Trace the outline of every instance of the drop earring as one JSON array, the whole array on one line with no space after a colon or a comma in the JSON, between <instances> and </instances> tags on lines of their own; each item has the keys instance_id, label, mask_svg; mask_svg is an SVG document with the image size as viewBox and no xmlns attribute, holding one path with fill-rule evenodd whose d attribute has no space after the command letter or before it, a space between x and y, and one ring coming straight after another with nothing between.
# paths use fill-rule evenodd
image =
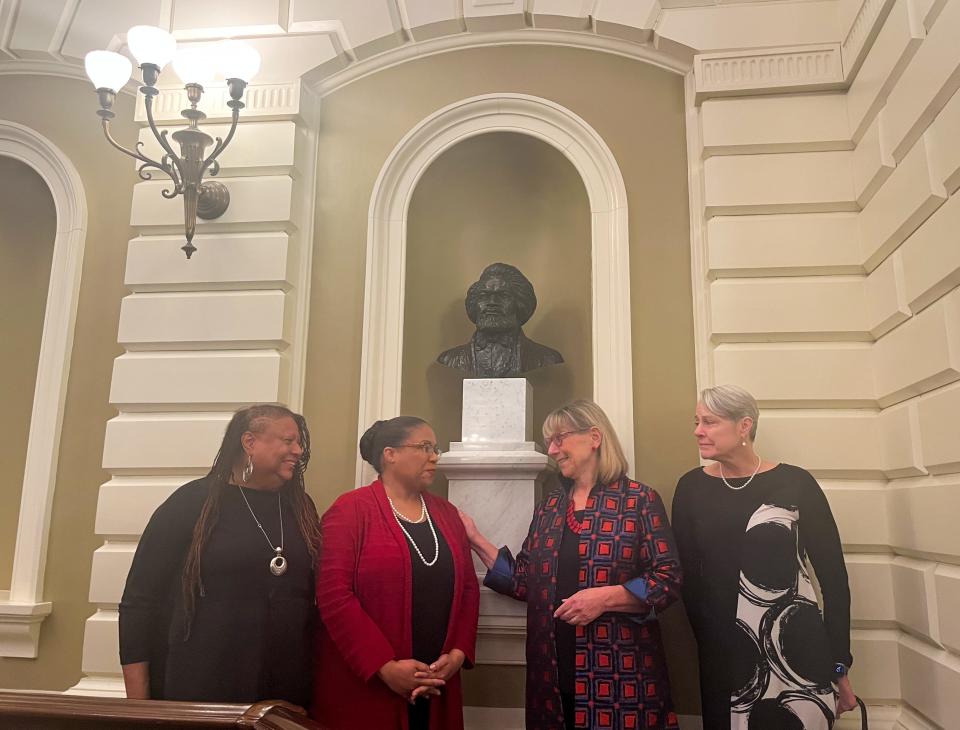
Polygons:
<instances>
[{"instance_id":1,"label":"drop earring","mask_svg":"<svg viewBox=\"0 0 960 730\"><path fill-rule=\"evenodd\" d=\"M249 479L253 472L254 467L253 466L252 457L248 456L248 461L243 470L241 476L243 482L247 483Z\"/></svg>"}]
</instances>

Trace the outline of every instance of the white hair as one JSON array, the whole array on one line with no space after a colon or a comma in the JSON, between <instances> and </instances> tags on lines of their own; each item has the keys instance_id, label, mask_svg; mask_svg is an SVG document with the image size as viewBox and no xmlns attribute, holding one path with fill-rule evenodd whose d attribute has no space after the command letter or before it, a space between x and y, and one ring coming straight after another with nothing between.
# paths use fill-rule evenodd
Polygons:
<instances>
[{"instance_id":1,"label":"white hair","mask_svg":"<svg viewBox=\"0 0 960 730\"><path fill-rule=\"evenodd\" d=\"M751 441L755 441L759 417L759 409L755 399L747 390L735 385L721 385L704 389L700 395L700 400L704 407L721 418L731 420L736 422L744 418L749 418L753 421L749 435Z\"/></svg>"}]
</instances>

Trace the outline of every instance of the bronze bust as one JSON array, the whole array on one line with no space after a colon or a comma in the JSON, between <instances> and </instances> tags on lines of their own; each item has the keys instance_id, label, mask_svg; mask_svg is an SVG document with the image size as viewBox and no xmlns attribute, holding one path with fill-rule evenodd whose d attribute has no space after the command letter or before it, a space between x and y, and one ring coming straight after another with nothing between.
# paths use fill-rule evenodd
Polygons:
<instances>
[{"instance_id":1,"label":"bronze bust","mask_svg":"<svg viewBox=\"0 0 960 730\"><path fill-rule=\"evenodd\" d=\"M471 285L466 293L465 304L468 317L476 326L476 331L469 342L445 351L436 360L447 367L464 371L471 377L490 378L517 377L522 373L548 365L563 363L563 357L558 351L529 339L522 333L522 325L528 321L536 309L537 301L532 284L516 267L502 263L494 263L485 268L478 281Z\"/></svg>"}]
</instances>

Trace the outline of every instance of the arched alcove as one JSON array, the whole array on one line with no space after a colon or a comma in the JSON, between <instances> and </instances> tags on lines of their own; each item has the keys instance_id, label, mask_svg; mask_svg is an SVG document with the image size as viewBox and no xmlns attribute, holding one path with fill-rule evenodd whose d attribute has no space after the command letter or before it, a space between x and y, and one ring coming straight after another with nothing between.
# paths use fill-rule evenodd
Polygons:
<instances>
[{"instance_id":1,"label":"arched alcove","mask_svg":"<svg viewBox=\"0 0 960 730\"><path fill-rule=\"evenodd\" d=\"M375 420L400 413L403 347L407 214L414 190L425 169L443 152L464 139L489 132L506 131L530 135L561 150L580 174L589 200L591 219L591 257L593 398L607 411L625 446L628 460L633 464L633 415L627 198L622 176L611 151L596 131L574 112L546 99L522 94L485 94L451 104L424 119L399 142L382 167L374 188L369 209L359 412L359 430ZM357 462L357 483L365 483L366 470L362 461Z\"/></svg>"},{"instance_id":2,"label":"arched alcove","mask_svg":"<svg viewBox=\"0 0 960 730\"><path fill-rule=\"evenodd\" d=\"M26 164L38 173L50 191L56 211L56 228L28 438L16 543L9 591L0 595L0 656L36 657L40 624L52 609L52 603L43 600L43 581L64 403L67 386L87 223L87 206L81 178L70 160L49 140L24 125L0 120L0 156L10 157Z\"/></svg>"}]
</instances>

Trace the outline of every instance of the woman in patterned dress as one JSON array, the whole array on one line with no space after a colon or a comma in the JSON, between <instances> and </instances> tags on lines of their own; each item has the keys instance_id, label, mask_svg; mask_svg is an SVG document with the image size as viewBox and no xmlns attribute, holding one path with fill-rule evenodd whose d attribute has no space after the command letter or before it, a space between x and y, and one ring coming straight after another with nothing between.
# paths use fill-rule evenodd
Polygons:
<instances>
[{"instance_id":1,"label":"woman in patterned dress","mask_svg":"<svg viewBox=\"0 0 960 730\"><path fill-rule=\"evenodd\" d=\"M656 614L679 597L681 577L671 529L661 499L653 489L628 478L622 448L607 417L596 404L581 399L549 413L542 428L549 455L557 462L563 483L537 507L521 552L514 558L507 547L497 549L477 529L472 519L461 513L471 545L489 570L483 584L497 591L527 603L527 636L526 727L530 730L563 730L567 728L677 728Z\"/></svg>"},{"instance_id":2,"label":"woman in patterned dress","mask_svg":"<svg viewBox=\"0 0 960 730\"><path fill-rule=\"evenodd\" d=\"M696 436L701 457L715 463L688 472L679 481L673 503L673 522L685 577L684 602L698 641L704 730L828 730L840 713L855 707L855 697L846 673L852 661L849 636L850 596L839 535L826 498L815 479L802 468L763 460L754 450L759 412L755 398L738 386L721 386L704 390L696 409ZM822 615L806 566L806 557L811 559L823 597Z\"/></svg>"}]
</instances>

